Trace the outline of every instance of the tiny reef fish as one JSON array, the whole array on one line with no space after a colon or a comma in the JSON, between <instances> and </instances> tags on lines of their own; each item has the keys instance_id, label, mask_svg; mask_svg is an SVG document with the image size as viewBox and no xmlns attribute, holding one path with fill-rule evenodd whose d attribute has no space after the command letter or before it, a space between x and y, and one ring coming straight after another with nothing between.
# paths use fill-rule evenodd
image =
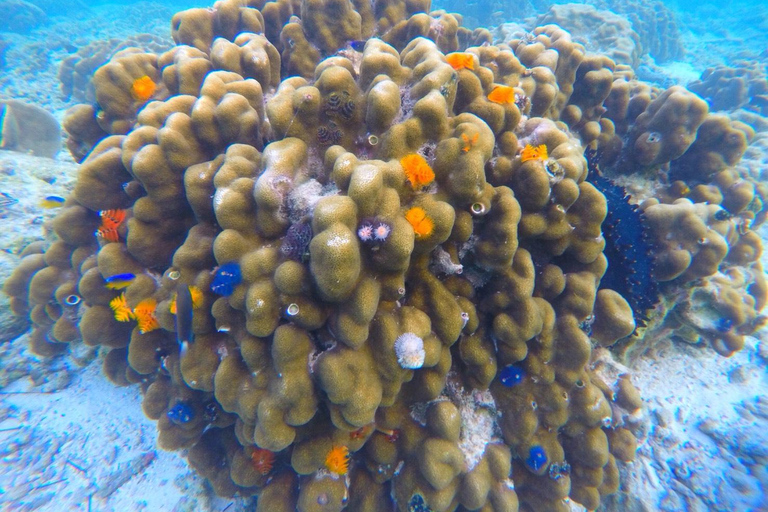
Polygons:
<instances>
[{"instance_id":1,"label":"tiny reef fish","mask_svg":"<svg viewBox=\"0 0 768 512\"><path fill-rule=\"evenodd\" d=\"M145 75L134 80L131 89L131 93L134 99L138 101L147 101L153 96L156 90L156 84L149 76Z\"/></svg>"},{"instance_id":2,"label":"tiny reef fish","mask_svg":"<svg viewBox=\"0 0 768 512\"><path fill-rule=\"evenodd\" d=\"M107 288L115 290L119 290L125 288L131 284L136 278L135 274L129 273L122 273L105 278L106 286Z\"/></svg>"},{"instance_id":3,"label":"tiny reef fish","mask_svg":"<svg viewBox=\"0 0 768 512\"><path fill-rule=\"evenodd\" d=\"M65 202L65 198L58 196L52 195L50 196L46 196L40 203L40 207L47 209L60 208Z\"/></svg>"},{"instance_id":4,"label":"tiny reef fish","mask_svg":"<svg viewBox=\"0 0 768 512\"><path fill-rule=\"evenodd\" d=\"M474 70L474 57L471 53L457 52L453 52L445 56L447 63L452 66L454 70L467 69Z\"/></svg>"},{"instance_id":5,"label":"tiny reef fish","mask_svg":"<svg viewBox=\"0 0 768 512\"><path fill-rule=\"evenodd\" d=\"M177 340L181 348L181 356L183 357L187 352L190 344L194 343L194 335L192 327L194 303L190 287L183 283L177 285L176 299L175 303L176 307L176 314L175 319Z\"/></svg>"}]
</instances>

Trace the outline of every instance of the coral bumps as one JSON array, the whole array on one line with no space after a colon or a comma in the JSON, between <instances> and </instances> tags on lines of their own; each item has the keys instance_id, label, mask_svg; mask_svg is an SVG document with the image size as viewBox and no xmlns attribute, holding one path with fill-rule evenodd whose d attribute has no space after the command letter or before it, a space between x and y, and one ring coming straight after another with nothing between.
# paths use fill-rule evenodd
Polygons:
<instances>
[{"instance_id":1,"label":"coral bumps","mask_svg":"<svg viewBox=\"0 0 768 512\"><path fill-rule=\"evenodd\" d=\"M595 371L593 341L607 347L634 331L633 311L618 290L598 290L607 265L602 227L609 206L604 195L588 181L584 147L597 144L625 169L644 168L684 154L706 112L680 90L662 94L629 85L609 58L590 57L557 26L541 27L528 39L492 47L488 31L462 29L460 16L429 10L427 2L274 2L220 1L212 8L179 12L171 23L176 46L166 53L120 53L95 73L96 105L74 108L66 121L71 151L84 158L75 190L52 225L58 239L45 248L32 244L6 286L16 312L31 318L33 350L48 356L80 342L105 348L104 371L118 384L142 383L144 413L157 421L161 448L188 449L189 461L220 495L259 495L257 510L459 510L567 510L571 499L592 510L619 487L619 463L633 458L635 441L628 418L642 403L616 398L637 393L626 375L619 381ZM735 298L749 278L750 313L735 306L720 338L744 336L765 301L765 286L755 270L759 244L747 227L727 229L739 213L714 223L716 212L684 200L645 208L660 241L683 235L685 255L670 242L661 265L665 279L687 281L715 272L728 258L745 271L730 276ZM97 237L101 211L125 210L115 237ZM665 112L682 110L664 102L682 102L691 116L672 125L656 119ZM122 290L114 290L105 277L134 275ZM680 217L697 226L696 234L678 233ZM664 129L683 131L687 138L674 138Z\"/></svg>"}]
</instances>

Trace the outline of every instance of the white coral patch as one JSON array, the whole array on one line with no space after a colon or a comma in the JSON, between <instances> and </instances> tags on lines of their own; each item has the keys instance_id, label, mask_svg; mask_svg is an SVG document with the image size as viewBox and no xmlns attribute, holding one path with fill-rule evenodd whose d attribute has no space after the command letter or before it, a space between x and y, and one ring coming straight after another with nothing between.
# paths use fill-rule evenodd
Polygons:
<instances>
[{"instance_id":1,"label":"white coral patch","mask_svg":"<svg viewBox=\"0 0 768 512\"><path fill-rule=\"evenodd\" d=\"M423 366L425 358L424 344L422 338L413 333L407 332L398 337L395 342L394 348L400 366L405 369L417 369Z\"/></svg>"},{"instance_id":2,"label":"white coral patch","mask_svg":"<svg viewBox=\"0 0 768 512\"><path fill-rule=\"evenodd\" d=\"M340 235L335 235L327 241L327 246L334 248L343 247L349 244L350 240L349 236L345 234Z\"/></svg>"}]
</instances>

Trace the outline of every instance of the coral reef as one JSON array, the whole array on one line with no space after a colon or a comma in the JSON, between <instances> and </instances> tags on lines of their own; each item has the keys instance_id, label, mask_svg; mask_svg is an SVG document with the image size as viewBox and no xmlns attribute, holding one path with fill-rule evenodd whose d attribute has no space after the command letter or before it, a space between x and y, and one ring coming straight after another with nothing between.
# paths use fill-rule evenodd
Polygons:
<instances>
[{"instance_id":1,"label":"coral reef","mask_svg":"<svg viewBox=\"0 0 768 512\"><path fill-rule=\"evenodd\" d=\"M598 8L609 10L626 16L631 23L634 30L639 34L644 53L650 54L658 64L678 59L683 55L684 50L676 17L672 10L659 1L648 2L637 0L622 0L609 2L602 0L595 3Z\"/></svg>"},{"instance_id":2,"label":"coral reef","mask_svg":"<svg viewBox=\"0 0 768 512\"><path fill-rule=\"evenodd\" d=\"M90 13L93 4L80 0L30 0L29 2L39 8L49 16L63 16L80 18L85 17Z\"/></svg>"},{"instance_id":3,"label":"coral reef","mask_svg":"<svg viewBox=\"0 0 768 512\"><path fill-rule=\"evenodd\" d=\"M67 101L71 98L82 103L95 103L95 94L92 79L95 70L121 51L134 52L151 52L160 53L170 48L170 42L151 34L139 34L121 41L115 38L107 40L97 40L81 48L75 53L64 59L59 67L58 76L61 86L61 94Z\"/></svg>"},{"instance_id":4,"label":"coral reef","mask_svg":"<svg viewBox=\"0 0 768 512\"><path fill-rule=\"evenodd\" d=\"M750 229L756 192L728 175L751 135L739 124L709 115L706 102L679 87L660 92L630 80L626 69L603 55L590 55L561 28L549 24L507 44L491 45L487 29L466 30L459 15L430 10L427 1L307 1L300 3L221 0L211 9L192 9L176 14L171 23L175 46L165 53L130 51L116 54L92 76L95 105L79 105L65 119L69 150L82 162L75 187L51 225L56 237L49 245L31 244L4 287L14 311L32 321L31 346L41 356L55 355L81 343L105 351L103 370L116 384L141 384L144 414L157 422L159 447L187 451L190 464L223 496L258 494L257 511L424 510L567 511L571 500L591 510L619 489L619 466L633 459L637 440L626 419L643 405L627 374L601 374L592 343L627 350L642 343L635 329L656 297L637 300L601 282L608 266L642 272L649 267L669 291L686 294L690 311L714 310L729 322L696 326L722 354L739 350L739 340L759 326L767 289L759 263L760 241ZM648 199L640 206L659 254L656 264L613 257L628 235L603 235L608 209L636 211L615 190L588 177L587 146L605 155L607 177L667 170L673 179L688 180L687 167L709 162L708 176L730 192L721 205L693 201L693 190L670 186L661 199ZM717 291L727 280L729 300L720 305ZM725 133L724 145L699 143Z\"/></svg>"},{"instance_id":5,"label":"coral reef","mask_svg":"<svg viewBox=\"0 0 768 512\"><path fill-rule=\"evenodd\" d=\"M732 110L743 108L757 112L764 116L768 115L768 82L765 65L759 62L737 61L727 66L720 65L706 69L699 79L688 84L689 89L707 100L712 110Z\"/></svg>"},{"instance_id":6,"label":"coral reef","mask_svg":"<svg viewBox=\"0 0 768 512\"><path fill-rule=\"evenodd\" d=\"M592 5L584 4L560 4L551 6L547 12L536 18L536 25L556 24L570 33L574 40L584 45L587 50L608 56L618 64L626 64L636 69L640 63L641 56L647 52L641 43L640 37L627 19L610 10L599 10Z\"/></svg>"},{"instance_id":7,"label":"coral reef","mask_svg":"<svg viewBox=\"0 0 768 512\"><path fill-rule=\"evenodd\" d=\"M35 4L51 15L47 24L26 34L9 34L1 36L9 43L5 52L5 68L13 73L0 73L0 88L3 92L4 97L44 106L52 111L65 110L74 105L73 101L64 99L60 94L61 81L57 78L61 62L95 40L112 40L125 41L141 33L153 33L165 40L165 48L171 44L168 20L174 12L170 6L147 2L125 3L91 4L87 7L77 8L78 0L57 1L55 8L48 7L49 0L41 0ZM54 13L61 8L68 9L66 16L58 16Z\"/></svg>"},{"instance_id":8,"label":"coral reef","mask_svg":"<svg viewBox=\"0 0 768 512\"><path fill-rule=\"evenodd\" d=\"M0 21L0 31L20 32L22 33L27 32L47 22L47 17L44 11L32 3L22 0L1 0L0 7L3 13L2 21Z\"/></svg>"}]
</instances>

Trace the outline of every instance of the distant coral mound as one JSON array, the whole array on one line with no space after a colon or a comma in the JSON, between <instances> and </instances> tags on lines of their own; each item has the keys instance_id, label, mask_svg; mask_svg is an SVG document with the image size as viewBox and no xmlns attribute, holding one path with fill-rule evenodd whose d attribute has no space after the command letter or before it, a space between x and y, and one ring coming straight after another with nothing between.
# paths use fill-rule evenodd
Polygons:
<instances>
[{"instance_id":1,"label":"distant coral mound","mask_svg":"<svg viewBox=\"0 0 768 512\"><path fill-rule=\"evenodd\" d=\"M6 31L24 33L46 22L47 16L43 10L31 3L21 0L0 0L0 12L2 12L0 19L0 31Z\"/></svg>"},{"instance_id":2,"label":"distant coral mound","mask_svg":"<svg viewBox=\"0 0 768 512\"><path fill-rule=\"evenodd\" d=\"M766 71L766 66L760 63L741 60L736 62L729 66L720 65L706 69L699 79L688 84L688 89L698 94L707 100L712 110L734 110L743 107L768 116L768 81Z\"/></svg>"},{"instance_id":3,"label":"distant coral mound","mask_svg":"<svg viewBox=\"0 0 768 512\"><path fill-rule=\"evenodd\" d=\"M606 55L619 64L626 64L636 68L643 53L643 47L641 43L639 34L632 28L632 24L624 17L608 10L599 10L592 5L580 4L552 5L547 12L537 18L536 25L556 24L571 33L575 41L585 45L587 50Z\"/></svg>"}]
</instances>

